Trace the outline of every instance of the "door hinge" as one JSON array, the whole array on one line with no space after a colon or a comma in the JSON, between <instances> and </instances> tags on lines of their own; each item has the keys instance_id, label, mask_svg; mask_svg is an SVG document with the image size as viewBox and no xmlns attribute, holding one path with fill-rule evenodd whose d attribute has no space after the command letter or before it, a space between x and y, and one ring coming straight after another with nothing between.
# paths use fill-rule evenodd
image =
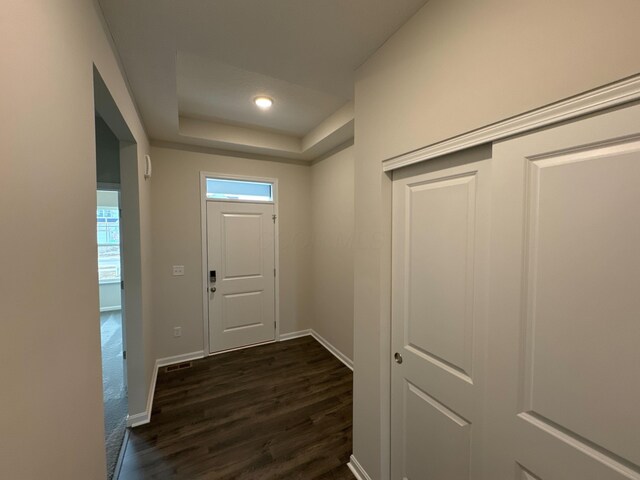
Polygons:
<instances>
[{"instance_id":1,"label":"door hinge","mask_svg":"<svg viewBox=\"0 0 640 480\"><path fill-rule=\"evenodd\" d=\"M121 280L120 285L122 290L124 290L124 280Z\"/></svg>"},{"instance_id":2,"label":"door hinge","mask_svg":"<svg viewBox=\"0 0 640 480\"><path fill-rule=\"evenodd\" d=\"M122 218L122 210L120 207L119 212L119 218Z\"/></svg>"},{"instance_id":3,"label":"door hinge","mask_svg":"<svg viewBox=\"0 0 640 480\"><path fill-rule=\"evenodd\" d=\"M274 272L274 277L276 277L276 269L274 268L273 274Z\"/></svg>"},{"instance_id":4,"label":"door hinge","mask_svg":"<svg viewBox=\"0 0 640 480\"><path fill-rule=\"evenodd\" d=\"M127 354L126 350L123 350L123 360L126 360L127 356Z\"/></svg>"},{"instance_id":5,"label":"door hinge","mask_svg":"<svg viewBox=\"0 0 640 480\"><path fill-rule=\"evenodd\" d=\"M276 220L277 219L277 215L275 214L273 214L272 217L274 224Z\"/></svg>"}]
</instances>

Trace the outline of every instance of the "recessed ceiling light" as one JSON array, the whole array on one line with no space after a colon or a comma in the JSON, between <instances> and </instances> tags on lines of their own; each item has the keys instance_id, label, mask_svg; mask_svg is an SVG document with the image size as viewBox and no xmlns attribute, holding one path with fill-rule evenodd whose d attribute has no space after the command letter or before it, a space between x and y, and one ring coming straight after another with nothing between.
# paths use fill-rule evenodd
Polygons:
<instances>
[{"instance_id":1,"label":"recessed ceiling light","mask_svg":"<svg viewBox=\"0 0 640 480\"><path fill-rule=\"evenodd\" d=\"M273 101L274 100L269 97L265 96L259 96L254 98L254 103L260 108L264 110L268 109L273 105Z\"/></svg>"}]
</instances>

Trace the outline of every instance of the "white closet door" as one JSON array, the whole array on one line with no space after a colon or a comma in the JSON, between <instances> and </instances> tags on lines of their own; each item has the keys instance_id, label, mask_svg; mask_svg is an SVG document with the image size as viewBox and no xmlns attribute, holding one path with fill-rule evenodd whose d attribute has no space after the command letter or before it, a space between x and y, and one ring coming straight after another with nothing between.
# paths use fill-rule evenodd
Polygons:
<instances>
[{"instance_id":1,"label":"white closet door","mask_svg":"<svg viewBox=\"0 0 640 480\"><path fill-rule=\"evenodd\" d=\"M487 305L490 172L490 160L463 162L449 159L432 161L421 167L422 174L414 174L417 168L394 174L393 197L393 264L392 347L397 357L392 366L392 440L391 449L392 479L427 480L465 480L479 477L482 455L482 425L483 367Z\"/></svg>"},{"instance_id":2,"label":"white closet door","mask_svg":"<svg viewBox=\"0 0 640 480\"><path fill-rule=\"evenodd\" d=\"M495 144L493 157L492 252L488 377L487 456L488 479L593 480L640 479L640 107L635 106Z\"/></svg>"}]
</instances>

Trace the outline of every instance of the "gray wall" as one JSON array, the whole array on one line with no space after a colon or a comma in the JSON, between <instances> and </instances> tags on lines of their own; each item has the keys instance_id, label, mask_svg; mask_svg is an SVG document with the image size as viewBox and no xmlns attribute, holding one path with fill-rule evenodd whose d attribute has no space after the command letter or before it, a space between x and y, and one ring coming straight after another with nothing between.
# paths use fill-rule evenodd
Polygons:
<instances>
[{"instance_id":1,"label":"gray wall","mask_svg":"<svg viewBox=\"0 0 640 480\"><path fill-rule=\"evenodd\" d=\"M354 362L354 455L374 480L388 478L389 380L390 353L388 339L390 324L391 206L391 180L381 169L382 160L468 131L640 72L640 57L637 53L640 35L636 20L640 17L640 2L629 0L567 0L560 2L493 0L431 0L358 70L355 91L355 261L354 284L355 311Z\"/></svg>"},{"instance_id":2,"label":"gray wall","mask_svg":"<svg viewBox=\"0 0 640 480\"><path fill-rule=\"evenodd\" d=\"M0 424L0 479L104 479L105 463L95 222L96 192L96 169L93 83L93 64L99 69L137 142L137 160L147 153L147 140L106 33L96 2L83 0L6 0L0 12L2 74L0 78L0 196L2 233L0 263L11 274L0 277L1 322L7 334L0 337L0 382L2 386ZM143 273L148 270L148 213L147 186L142 183L139 194L142 231ZM145 294L150 290L150 275L142 277ZM149 303L140 320L147 322L150 316Z\"/></svg>"},{"instance_id":3,"label":"gray wall","mask_svg":"<svg viewBox=\"0 0 640 480\"><path fill-rule=\"evenodd\" d=\"M96 116L95 121L97 172L97 183L120 184L120 142L101 117Z\"/></svg>"},{"instance_id":4,"label":"gray wall","mask_svg":"<svg viewBox=\"0 0 640 480\"><path fill-rule=\"evenodd\" d=\"M354 147L349 147L312 165L224 156L199 148L188 149L152 147L153 175L152 198L153 209L154 325L158 357L162 358L202 351L204 342L203 334L200 192L199 171L277 178L279 191L280 299L280 332L284 334L312 328L351 359L353 352L353 303ZM171 275L171 265L185 265L185 275L177 278ZM174 326L182 326L182 336L177 338L172 335Z\"/></svg>"},{"instance_id":5,"label":"gray wall","mask_svg":"<svg viewBox=\"0 0 640 480\"><path fill-rule=\"evenodd\" d=\"M294 162L278 162L217 155L200 149L186 150L152 147L153 175L152 197L153 207L153 223L154 325L158 359L203 350L203 328L200 190L200 171L251 176L278 178L279 193L279 223L280 269L278 277L280 288L280 333L287 333L310 328L312 318L310 212L311 168ZM185 265L185 276L175 277L171 275L172 265ZM173 337L173 326L182 326L182 337Z\"/></svg>"},{"instance_id":6,"label":"gray wall","mask_svg":"<svg viewBox=\"0 0 640 480\"><path fill-rule=\"evenodd\" d=\"M353 358L353 243L354 217L354 148L352 146L313 164L311 168L311 212L313 245L312 254L313 329L349 358Z\"/></svg>"}]
</instances>

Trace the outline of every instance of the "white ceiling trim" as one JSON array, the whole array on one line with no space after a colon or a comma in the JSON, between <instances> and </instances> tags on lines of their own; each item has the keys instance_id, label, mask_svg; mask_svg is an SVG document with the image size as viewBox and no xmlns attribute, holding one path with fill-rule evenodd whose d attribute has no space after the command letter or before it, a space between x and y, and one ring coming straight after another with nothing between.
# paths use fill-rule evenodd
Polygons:
<instances>
[{"instance_id":1,"label":"white ceiling trim","mask_svg":"<svg viewBox=\"0 0 640 480\"><path fill-rule=\"evenodd\" d=\"M640 75L636 75L547 106L519 115L444 141L382 161L383 171L390 171L476 146L497 141L515 135L610 108L640 99Z\"/></svg>"},{"instance_id":2,"label":"white ceiling trim","mask_svg":"<svg viewBox=\"0 0 640 480\"><path fill-rule=\"evenodd\" d=\"M314 163L309 161L290 158L286 158L282 156L271 156L257 153L241 152L237 150L231 150L193 143L173 142L151 139L150 144L152 147L189 152L199 153L224 157L238 158L265 161L304 166L312 165Z\"/></svg>"},{"instance_id":3,"label":"white ceiling trim","mask_svg":"<svg viewBox=\"0 0 640 480\"><path fill-rule=\"evenodd\" d=\"M260 148L267 150L284 151L295 153L301 153L301 141L298 137L261 130L215 122L179 116L179 131L181 136L191 138L198 138L231 145L245 145Z\"/></svg>"},{"instance_id":4,"label":"white ceiling trim","mask_svg":"<svg viewBox=\"0 0 640 480\"><path fill-rule=\"evenodd\" d=\"M179 118L179 136L210 146L227 150L232 149L253 153L299 159L311 161L325 153L353 138L354 132L354 110L353 101L349 103L328 117L304 137L300 137L257 129L238 126L181 116Z\"/></svg>"},{"instance_id":5,"label":"white ceiling trim","mask_svg":"<svg viewBox=\"0 0 640 480\"><path fill-rule=\"evenodd\" d=\"M312 148L331 135L337 130L354 121L355 115L354 106L354 102L349 102L339 109L319 124L302 138L302 150L306 151Z\"/></svg>"}]
</instances>

